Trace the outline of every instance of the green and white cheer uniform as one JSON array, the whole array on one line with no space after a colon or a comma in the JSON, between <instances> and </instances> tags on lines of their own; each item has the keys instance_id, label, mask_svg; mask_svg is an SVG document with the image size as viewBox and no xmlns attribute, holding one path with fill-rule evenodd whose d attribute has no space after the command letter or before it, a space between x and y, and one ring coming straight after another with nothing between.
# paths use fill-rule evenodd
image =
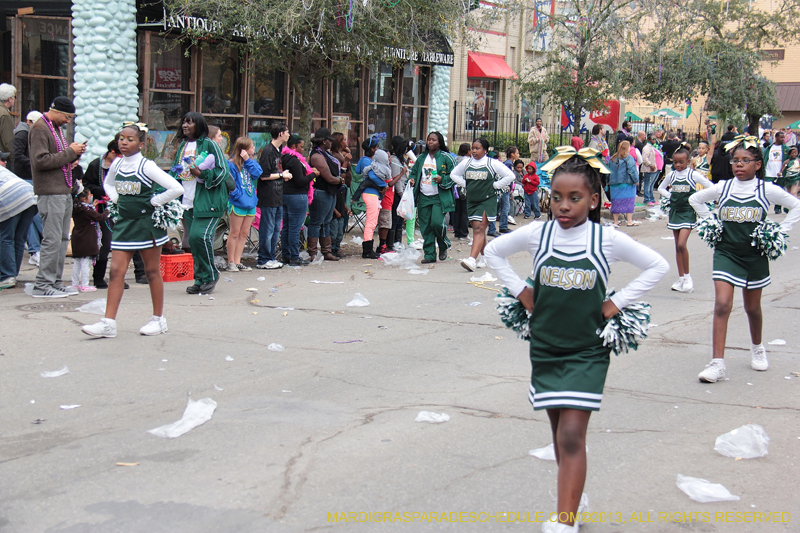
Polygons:
<instances>
[{"instance_id":1,"label":"green and white cheer uniform","mask_svg":"<svg viewBox=\"0 0 800 533\"><path fill-rule=\"evenodd\" d=\"M500 161L485 156L480 159L466 158L454 168L450 175L451 180L461 187L466 187L467 195L467 213L469 221L482 221L485 212L488 222L495 222L497 215L497 199L496 190L502 189L509 186L515 179L514 173Z\"/></svg>"},{"instance_id":2,"label":"green and white cheer uniform","mask_svg":"<svg viewBox=\"0 0 800 533\"><path fill-rule=\"evenodd\" d=\"M485 255L488 263L511 293L518 296L527 285L512 269L506 258L520 252L529 252L533 258L534 306L531 325L530 356L532 371L529 399L535 409L565 408L587 410L599 410L610 357L610 349L604 346L596 331L603 326L602 305L605 298L610 265L619 261L628 262L643 270L637 278L610 298L620 309L639 298L659 281L669 269L667 262L657 253L621 232L587 221L578 226L565 230L555 221L545 223L534 222L487 244Z\"/></svg>"},{"instance_id":3,"label":"green and white cheer uniform","mask_svg":"<svg viewBox=\"0 0 800 533\"><path fill-rule=\"evenodd\" d=\"M180 183L158 167L154 161L144 158L140 152L130 157L117 158L112 164L104 181L104 189L111 202L117 204L120 218L114 225L111 246L112 250L142 250L164 245L168 240L167 231L154 226L152 215L156 206L165 204L183 194L183 188Z\"/></svg>"},{"instance_id":4,"label":"green and white cheer uniform","mask_svg":"<svg viewBox=\"0 0 800 533\"><path fill-rule=\"evenodd\" d=\"M704 175L696 170L688 168L681 171L673 171L664 179L657 190L662 196L670 199L668 230L693 229L697 220L696 213L689 203L689 197L696 192L698 183L707 188L713 187L713 183L707 179Z\"/></svg>"},{"instance_id":5,"label":"green and white cheer uniform","mask_svg":"<svg viewBox=\"0 0 800 533\"><path fill-rule=\"evenodd\" d=\"M752 245L750 235L761 221L766 219L770 202L787 207L791 210L781 224L782 229L788 232L800 217L800 200L774 184L755 178L744 182L736 178L715 184L712 188L700 191L691 196L690 203L700 217L712 216L705 203L718 200L718 217L723 227L722 236L714 251L712 279L719 281L724 281L734 286L749 289L760 289L770 284L769 260Z\"/></svg>"}]
</instances>

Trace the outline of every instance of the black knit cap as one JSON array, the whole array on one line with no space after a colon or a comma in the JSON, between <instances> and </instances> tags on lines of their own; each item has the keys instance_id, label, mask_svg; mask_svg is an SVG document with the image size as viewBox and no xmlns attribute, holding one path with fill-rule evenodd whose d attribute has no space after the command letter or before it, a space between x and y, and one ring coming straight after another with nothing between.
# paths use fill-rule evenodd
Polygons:
<instances>
[{"instance_id":1,"label":"black knit cap","mask_svg":"<svg viewBox=\"0 0 800 533\"><path fill-rule=\"evenodd\" d=\"M72 100L67 97L63 96L57 96L53 101L50 107L52 109L64 113L72 115L76 113L76 109Z\"/></svg>"}]
</instances>

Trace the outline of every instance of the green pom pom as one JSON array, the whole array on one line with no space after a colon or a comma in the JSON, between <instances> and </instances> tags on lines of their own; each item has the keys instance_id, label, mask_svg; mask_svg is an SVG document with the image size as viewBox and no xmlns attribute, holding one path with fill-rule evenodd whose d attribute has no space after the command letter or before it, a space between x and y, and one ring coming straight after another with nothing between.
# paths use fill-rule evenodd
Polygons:
<instances>
[{"instance_id":1,"label":"green pom pom","mask_svg":"<svg viewBox=\"0 0 800 533\"><path fill-rule=\"evenodd\" d=\"M497 310L504 325L517 333L518 338L526 341L530 340L531 328L531 319L532 315L521 303L516 297L512 295L506 287L503 287L501 293L496 296ZM533 288L533 281L529 278L525 280L529 287Z\"/></svg>"},{"instance_id":2,"label":"green pom pom","mask_svg":"<svg viewBox=\"0 0 800 533\"><path fill-rule=\"evenodd\" d=\"M670 207L670 198L665 197L661 197L660 200L660 210L664 212L665 213L669 213Z\"/></svg>"},{"instance_id":3,"label":"green pom pom","mask_svg":"<svg viewBox=\"0 0 800 533\"><path fill-rule=\"evenodd\" d=\"M109 201L106 205L106 210L108 211L110 220L115 223L119 221L120 219L119 209L117 204Z\"/></svg>"},{"instance_id":4,"label":"green pom pom","mask_svg":"<svg viewBox=\"0 0 800 533\"><path fill-rule=\"evenodd\" d=\"M722 224L716 216L714 215L706 218L697 223L696 227L698 235L709 247L714 248L721 238L723 232L723 228Z\"/></svg>"},{"instance_id":5,"label":"green pom pom","mask_svg":"<svg viewBox=\"0 0 800 533\"><path fill-rule=\"evenodd\" d=\"M175 199L162 206L156 206L152 215L152 219L156 228L157 227L166 230L175 228L182 219L184 209L179 200Z\"/></svg>"},{"instance_id":6,"label":"green pom pom","mask_svg":"<svg viewBox=\"0 0 800 533\"><path fill-rule=\"evenodd\" d=\"M782 230L780 224L770 220L766 220L759 223L750 236L752 240L751 244L759 250L761 254L767 256L770 262L784 255L787 249L788 234Z\"/></svg>"},{"instance_id":7,"label":"green pom pom","mask_svg":"<svg viewBox=\"0 0 800 533\"><path fill-rule=\"evenodd\" d=\"M639 345L647 336L650 320L650 304L643 302L636 302L624 308L617 314L607 321L604 327L597 330L597 334L603 341L603 345L609 347L617 356L621 353L627 353L630 349L637 350Z\"/></svg>"}]
</instances>

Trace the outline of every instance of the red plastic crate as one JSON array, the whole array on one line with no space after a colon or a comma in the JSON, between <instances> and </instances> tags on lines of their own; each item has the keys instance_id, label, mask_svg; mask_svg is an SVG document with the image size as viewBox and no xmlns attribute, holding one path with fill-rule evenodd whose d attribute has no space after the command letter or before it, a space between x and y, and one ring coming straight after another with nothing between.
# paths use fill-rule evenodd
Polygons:
<instances>
[{"instance_id":1,"label":"red plastic crate","mask_svg":"<svg viewBox=\"0 0 800 533\"><path fill-rule=\"evenodd\" d=\"M179 254L162 255L160 262L160 272L164 282L189 281L194 280L193 271L193 259L191 254L187 253Z\"/></svg>"}]
</instances>

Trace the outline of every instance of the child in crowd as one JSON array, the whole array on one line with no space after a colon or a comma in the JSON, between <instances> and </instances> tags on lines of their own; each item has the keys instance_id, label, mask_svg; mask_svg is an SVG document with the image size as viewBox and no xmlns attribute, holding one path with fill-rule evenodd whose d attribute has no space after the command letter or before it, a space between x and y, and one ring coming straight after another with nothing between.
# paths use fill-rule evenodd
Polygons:
<instances>
[{"instance_id":1,"label":"child in crowd","mask_svg":"<svg viewBox=\"0 0 800 533\"><path fill-rule=\"evenodd\" d=\"M796 197L798 196L798 191L800 188L800 161L798 158L798 150L796 147L792 147L789 151L788 158L783 164L782 175L784 179L784 185L786 190L791 194Z\"/></svg>"},{"instance_id":2,"label":"child in crowd","mask_svg":"<svg viewBox=\"0 0 800 533\"><path fill-rule=\"evenodd\" d=\"M607 320L655 286L668 270L668 264L659 254L612 227L600 225L601 195L600 173L610 172L597 157L586 159L576 154L565 160L554 159L544 167L552 172L551 207L554 221L532 223L493 241L486 248L486 259L501 281L532 315L530 327L530 356L532 371L529 399L535 410L546 409L550 422L558 470L557 508L559 521L544 522L542 531L546 533L576 533L579 527L572 519L586 501L582 494L586 477L586 435L591 412L599 410L610 359L610 349L597 334ZM644 270L636 279L607 299L606 294L610 265L621 260ZM512 270L507 258L524 251L533 257L533 289Z\"/></svg>"},{"instance_id":3,"label":"child in crowd","mask_svg":"<svg viewBox=\"0 0 800 533\"><path fill-rule=\"evenodd\" d=\"M89 275L90 269L99 253L101 241L101 230L99 224L105 220L106 214L97 212L98 200L94 200L90 190L85 188L77 194L73 204L73 218L74 226L70 237L71 249L73 260L72 285L81 292L88 292L95 291L96 287L89 285Z\"/></svg>"},{"instance_id":4,"label":"child in crowd","mask_svg":"<svg viewBox=\"0 0 800 533\"><path fill-rule=\"evenodd\" d=\"M661 183L658 190L662 197L666 197L670 200L668 229L672 229L675 241L676 260L679 278L670 288L675 291L689 293L693 292L693 281L689 272L689 255L687 245L688 238L697 220L695 211L689 203L689 197L698 190L698 183L704 187L714 186L701 172L688 168L690 153L686 146L680 146L673 154L673 170Z\"/></svg>"},{"instance_id":5,"label":"child in crowd","mask_svg":"<svg viewBox=\"0 0 800 533\"><path fill-rule=\"evenodd\" d=\"M538 197L538 188L540 183L540 179L536 171L536 165L532 160L525 168L525 173L522 178L523 189L525 197L524 218L528 220L533 212L534 219L539 219L541 215Z\"/></svg>"},{"instance_id":6,"label":"child in crowd","mask_svg":"<svg viewBox=\"0 0 800 533\"><path fill-rule=\"evenodd\" d=\"M152 218L155 209L181 196L185 192L180 183L162 170L151 160L143 158L141 151L148 131L145 124L126 124L118 141L119 150L124 157L113 162L105 179L104 188L111 203L116 204L119 215L114 226L111 247L113 251L105 317L95 324L83 326L82 330L85 334L95 337L115 337L117 333L116 317L123 292L124 277L134 252L139 250L143 260L151 294L153 315L149 322L139 330L141 335L156 335L168 332L167 324L163 314L163 301L164 291L160 268L161 247L169 240L166 229L156 226Z\"/></svg>"},{"instance_id":7,"label":"child in crowd","mask_svg":"<svg viewBox=\"0 0 800 533\"><path fill-rule=\"evenodd\" d=\"M249 137L240 137L234 143L232 159L227 162L230 173L237 187L229 194L228 207L230 232L226 244L228 261L227 272L252 271L251 267L242 264L241 259L245 243L256 214L258 199L256 192L258 181L262 173L262 168L255 159L255 149L253 140Z\"/></svg>"},{"instance_id":8,"label":"child in crowd","mask_svg":"<svg viewBox=\"0 0 800 533\"><path fill-rule=\"evenodd\" d=\"M724 379L726 372L724 354L728 323L733 304L734 288L741 286L745 312L748 318L751 340L751 369L764 372L769 366L762 340L763 319L761 305L762 290L770 283L769 259L751 244L751 234L767 216L770 202L791 208L780 228L787 233L800 218L800 201L775 184L764 181L765 168L762 151L756 138L742 135L726 145L726 150L731 152L731 163L735 179L727 180L693 194L688 200L691 206L702 219L712 215L706 203L717 201L719 217L723 228L721 239L715 246L713 261L713 275L715 294L712 335L713 359L698 376L700 381L711 383Z\"/></svg>"}]
</instances>

